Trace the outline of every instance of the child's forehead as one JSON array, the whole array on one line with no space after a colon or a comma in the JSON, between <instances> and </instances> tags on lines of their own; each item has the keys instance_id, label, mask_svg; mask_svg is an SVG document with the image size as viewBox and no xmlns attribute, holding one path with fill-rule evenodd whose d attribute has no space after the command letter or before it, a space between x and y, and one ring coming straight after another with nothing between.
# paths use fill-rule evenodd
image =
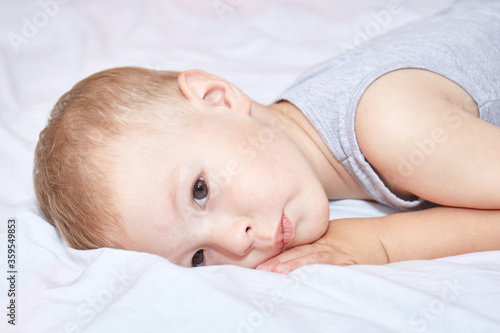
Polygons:
<instances>
[{"instance_id":1,"label":"child's forehead","mask_svg":"<svg viewBox=\"0 0 500 333\"><path fill-rule=\"evenodd\" d=\"M194 110L195 114L188 116L189 119L182 119L178 121L171 121L167 118L159 116L151 119L150 123L132 127L124 133L116 143L110 146L110 152L125 161L143 158L153 163L157 163L160 159L164 162L168 162L169 169L177 168L189 161L197 160L201 156L207 156L231 153L227 149L235 150L234 142L244 142L248 134L246 129L232 122L231 117L221 112L206 112ZM206 149L210 149L210 154L206 154Z\"/></svg>"}]
</instances>

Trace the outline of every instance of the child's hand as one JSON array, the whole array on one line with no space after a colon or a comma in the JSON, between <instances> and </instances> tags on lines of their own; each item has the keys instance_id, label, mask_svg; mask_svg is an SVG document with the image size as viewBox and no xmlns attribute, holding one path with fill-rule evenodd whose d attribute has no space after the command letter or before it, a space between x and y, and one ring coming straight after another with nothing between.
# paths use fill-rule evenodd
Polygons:
<instances>
[{"instance_id":1,"label":"child's hand","mask_svg":"<svg viewBox=\"0 0 500 333\"><path fill-rule=\"evenodd\" d=\"M295 247L280 254L260 264L256 269L269 271L286 274L302 266L312 264L326 264L341 265L364 264L383 264L388 262L386 253L379 238L378 226L377 219L345 219L332 221L326 234L314 243Z\"/></svg>"},{"instance_id":2,"label":"child's hand","mask_svg":"<svg viewBox=\"0 0 500 333\"><path fill-rule=\"evenodd\" d=\"M256 268L281 273L287 273L306 264L334 264L338 265L361 264L384 264L390 262L419 259L423 260L480 251L500 250L500 210L484 210L444 207L437 207L420 211L394 214L377 218L364 218L342 219L332 221L325 235L314 243L293 248L261 264Z\"/></svg>"},{"instance_id":3,"label":"child's hand","mask_svg":"<svg viewBox=\"0 0 500 333\"><path fill-rule=\"evenodd\" d=\"M286 274L302 266L312 264L323 264L346 265L357 264L352 257L341 250L327 244L321 244L319 241L312 244L309 244L296 247L282 253L277 256L270 259L256 267L256 269L276 272Z\"/></svg>"}]
</instances>

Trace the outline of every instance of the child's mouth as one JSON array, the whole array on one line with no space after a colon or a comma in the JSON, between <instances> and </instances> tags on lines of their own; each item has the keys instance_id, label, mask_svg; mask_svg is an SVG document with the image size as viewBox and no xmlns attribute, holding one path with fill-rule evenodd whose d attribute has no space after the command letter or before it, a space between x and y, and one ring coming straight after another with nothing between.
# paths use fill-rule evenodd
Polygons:
<instances>
[{"instance_id":1,"label":"child's mouth","mask_svg":"<svg viewBox=\"0 0 500 333\"><path fill-rule=\"evenodd\" d=\"M294 237L295 236L294 231L294 227L290 220L283 214L282 219L281 226L282 224L283 243L283 247L287 245Z\"/></svg>"},{"instance_id":2,"label":"child's mouth","mask_svg":"<svg viewBox=\"0 0 500 333\"><path fill-rule=\"evenodd\" d=\"M275 235L274 245L275 249L281 253L286 245L293 239L295 235L294 231L294 227L290 220L283 214Z\"/></svg>"}]
</instances>

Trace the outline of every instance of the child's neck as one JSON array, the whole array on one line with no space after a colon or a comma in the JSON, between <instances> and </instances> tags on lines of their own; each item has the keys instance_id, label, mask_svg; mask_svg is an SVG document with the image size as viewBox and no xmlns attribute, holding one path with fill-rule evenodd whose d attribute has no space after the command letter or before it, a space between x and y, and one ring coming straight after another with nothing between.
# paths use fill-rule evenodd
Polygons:
<instances>
[{"instance_id":1,"label":"child's neck","mask_svg":"<svg viewBox=\"0 0 500 333\"><path fill-rule=\"evenodd\" d=\"M323 186L327 195L330 200L343 199L363 199L370 200L370 198L364 191L340 162L336 159L322 139L320 135L300 110L292 104L283 100L282 102L266 106L255 103L252 107L255 116L268 123L281 129L300 150L309 162L315 171Z\"/></svg>"}]
</instances>

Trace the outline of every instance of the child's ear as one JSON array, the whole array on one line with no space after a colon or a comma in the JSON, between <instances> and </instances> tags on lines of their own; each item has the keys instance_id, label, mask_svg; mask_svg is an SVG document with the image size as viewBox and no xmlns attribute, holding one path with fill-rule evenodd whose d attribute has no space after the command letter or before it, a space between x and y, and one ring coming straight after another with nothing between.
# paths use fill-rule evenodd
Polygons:
<instances>
[{"instance_id":1,"label":"child's ear","mask_svg":"<svg viewBox=\"0 0 500 333\"><path fill-rule=\"evenodd\" d=\"M234 111L246 113L250 113L251 105L251 101L248 96L243 93L231 83L217 76L198 69L184 71L179 75L178 80L179 88L184 96L191 102L195 104L207 106L224 106Z\"/></svg>"}]
</instances>

